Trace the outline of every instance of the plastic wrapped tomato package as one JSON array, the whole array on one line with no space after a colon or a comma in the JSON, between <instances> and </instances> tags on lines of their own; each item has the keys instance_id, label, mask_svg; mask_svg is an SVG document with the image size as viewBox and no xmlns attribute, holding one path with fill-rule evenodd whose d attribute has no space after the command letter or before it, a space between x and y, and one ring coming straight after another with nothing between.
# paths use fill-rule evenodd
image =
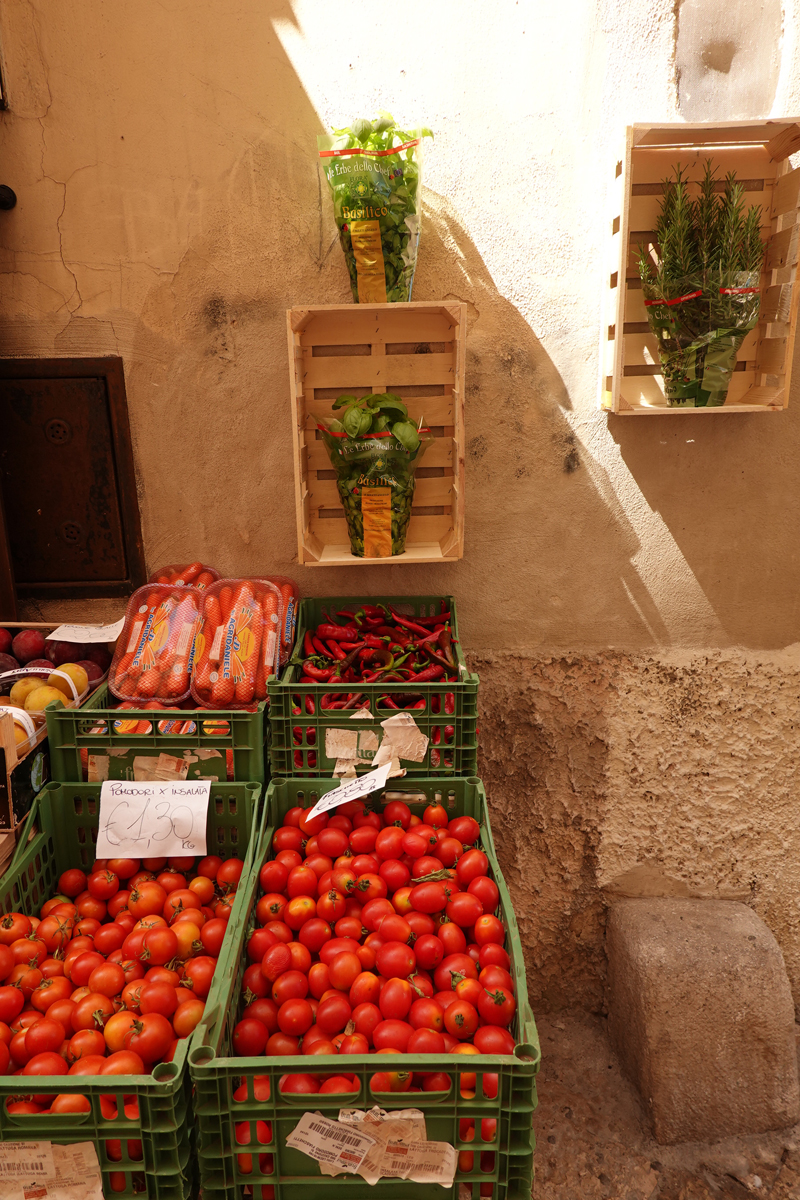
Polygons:
<instances>
[{"instance_id":1,"label":"plastic wrapped tomato package","mask_svg":"<svg viewBox=\"0 0 800 1200\"><path fill-rule=\"evenodd\" d=\"M278 587L281 594L283 609L283 615L279 635L279 668L285 666L291 655L294 644L300 596L297 583L292 579L286 576L269 574L263 577Z\"/></svg>"},{"instance_id":2,"label":"plastic wrapped tomato package","mask_svg":"<svg viewBox=\"0 0 800 1200\"><path fill-rule=\"evenodd\" d=\"M149 584L137 590L129 601L122 633L119 637L109 673L109 688L116 697L123 700L155 700L172 707L189 696L191 668L195 637L200 625L200 612L204 593L191 586L172 586Z\"/></svg>"},{"instance_id":3,"label":"plastic wrapped tomato package","mask_svg":"<svg viewBox=\"0 0 800 1200\"><path fill-rule=\"evenodd\" d=\"M163 567L151 575L149 582L177 586L192 586L204 591L212 583L220 579L220 574L216 569L198 561L187 564L174 564Z\"/></svg>"},{"instance_id":4,"label":"plastic wrapped tomato package","mask_svg":"<svg viewBox=\"0 0 800 1200\"><path fill-rule=\"evenodd\" d=\"M190 692L199 706L214 709L243 709L267 697L267 677L278 670L283 607L280 590L274 583L262 578L220 579L209 587L202 598L202 625L196 641Z\"/></svg>"}]
</instances>

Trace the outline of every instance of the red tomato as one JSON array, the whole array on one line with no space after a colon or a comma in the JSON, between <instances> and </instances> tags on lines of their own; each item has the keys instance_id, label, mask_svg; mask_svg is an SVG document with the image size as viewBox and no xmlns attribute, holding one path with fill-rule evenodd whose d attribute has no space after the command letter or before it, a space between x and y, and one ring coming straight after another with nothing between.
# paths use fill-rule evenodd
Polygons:
<instances>
[{"instance_id":1,"label":"red tomato","mask_svg":"<svg viewBox=\"0 0 800 1200\"><path fill-rule=\"evenodd\" d=\"M86 889L87 878L83 871L76 869L69 869L62 874L59 878L57 886L58 892L66 896L73 898Z\"/></svg>"},{"instance_id":2,"label":"red tomato","mask_svg":"<svg viewBox=\"0 0 800 1200\"><path fill-rule=\"evenodd\" d=\"M280 942L268 948L261 963L261 974L272 983L282 974L291 968L292 960L290 951L287 944Z\"/></svg>"},{"instance_id":3,"label":"red tomato","mask_svg":"<svg viewBox=\"0 0 800 1200\"><path fill-rule=\"evenodd\" d=\"M248 959L252 962L262 960L267 950L273 945L277 944L278 940L273 933L263 928L253 930L248 939L246 948Z\"/></svg>"},{"instance_id":4,"label":"red tomato","mask_svg":"<svg viewBox=\"0 0 800 1200\"><path fill-rule=\"evenodd\" d=\"M462 977L477 979L478 973L475 964L468 955L461 953L455 953L447 956L435 971L434 978L437 989L441 991L452 990Z\"/></svg>"},{"instance_id":5,"label":"red tomato","mask_svg":"<svg viewBox=\"0 0 800 1200\"><path fill-rule=\"evenodd\" d=\"M278 893L267 893L259 898L256 907L256 918L260 923L265 924L271 920L282 920L284 912L288 902L285 896Z\"/></svg>"},{"instance_id":6,"label":"red tomato","mask_svg":"<svg viewBox=\"0 0 800 1200\"><path fill-rule=\"evenodd\" d=\"M485 915L494 913L499 903L499 890L495 882L487 876L477 876L469 883L468 892L478 897L482 903Z\"/></svg>"},{"instance_id":7,"label":"red tomato","mask_svg":"<svg viewBox=\"0 0 800 1200\"><path fill-rule=\"evenodd\" d=\"M351 1016L356 1032L364 1035L371 1045L374 1031L383 1020L383 1016L376 1004L368 1002L364 1002L354 1007Z\"/></svg>"},{"instance_id":8,"label":"red tomato","mask_svg":"<svg viewBox=\"0 0 800 1200\"><path fill-rule=\"evenodd\" d=\"M277 1032L277 1015L278 1007L271 998L257 998L246 1007L242 1014L242 1018L252 1018L258 1020L265 1025L269 1033Z\"/></svg>"},{"instance_id":9,"label":"red tomato","mask_svg":"<svg viewBox=\"0 0 800 1200\"><path fill-rule=\"evenodd\" d=\"M72 1016L72 1026L74 1033L83 1029L102 1029L107 1021L114 1013L114 1003L110 998L100 993L91 992L75 1004L76 1008Z\"/></svg>"},{"instance_id":10,"label":"red tomato","mask_svg":"<svg viewBox=\"0 0 800 1200\"><path fill-rule=\"evenodd\" d=\"M486 943L480 948L479 957L479 962L482 968L491 965L496 965L507 970L510 966L510 959L508 953L500 946L495 943Z\"/></svg>"},{"instance_id":11,"label":"red tomato","mask_svg":"<svg viewBox=\"0 0 800 1200\"><path fill-rule=\"evenodd\" d=\"M123 1041L124 1049L139 1055L145 1064L153 1064L160 1060L166 1052L173 1039L172 1026L165 1016L157 1012L150 1012L141 1016L135 1023L134 1027L125 1034Z\"/></svg>"},{"instance_id":12,"label":"red tomato","mask_svg":"<svg viewBox=\"0 0 800 1200\"><path fill-rule=\"evenodd\" d=\"M328 1078L321 1086L319 1090L321 1094L328 1094L332 1093L337 1094L357 1092L360 1086L356 1077L350 1077L342 1075L337 1075Z\"/></svg>"},{"instance_id":13,"label":"red tomato","mask_svg":"<svg viewBox=\"0 0 800 1200\"><path fill-rule=\"evenodd\" d=\"M315 897L317 893L318 878L316 874L311 868L304 866L299 866L292 869L289 873L286 889L286 893L290 899L301 896Z\"/></svg>"},{"instance_id":14,"label":"red tomato","mask_svg":"<svg viewBox=\"0 0 800 1200\"><path fill-rule=\"evenodd\" d=\"M333 865L332 859L322 854L310 854L301 865L312 870L317 878L318 884L322 879L331 874Z\"/></svg>"},{"instance_id":15,"label":"red tomato","mask_svg":"<svg viewBox=\"0 0 800 1200\"><path fill-rule=\"evenodd\" d=\"M381 918L391 914L396 915L391 901L385 897L376 897L365 902L360 914L363 927L370 931L376 931L376 922Z\"/></svg>"},{"instance_id":16,"label":"red tomato","mask_svg":"<svg viewBox=\"0 0 800 1200\"><path fill-rule=\"evenodd\" d=\"M298 971L290 970L283 973L274 983L272 989L272 998L279 1007L287 999L301 998L305 999L308 993L308 979L306 975Z\"/></svg>"},{"instance_id":17,"label":"red tomato","mask_svg":"<svg viewBox=\"0 0 800 1200\"><path fill-rule=\"evenodd\" d=\"M380 863L376 855L370 854L361 854L354 857L349 860L349 868L358 880L362 875L369 873L377 873Z\"/></svg>"},{"instance_id":18,"label":"red tomato","mask_svg":"<svg viewBox=\"0 0 800 1200\"><path fill-rule=\"evenodd\" d=\"M375 929L386 942L397 942L408 943L412 938L412 929L410 923L396 912L378 917L375 922Z\"/></svg>"},{"instance_id":19,"label":"red tomato","mask_svg":"<svg viewBox=\"0 0 800 1200\"><path fill-rule=\"evenodd\" d=\"M386 943L377 950L376 961L379 973L388 979L394 977L405 978L413 971L416 965L416 957L413 949L402 942L395 941Z\"/></svg>"},{"instance_id":20,"label":"red tomato","mask_svg":"<svg viewBox=\"0 0 800 1200\"><path fill-rule=\"evenodd\" d=\"M362 936L363 928L361 917L351 916L346 916L339 919L334 926L334 931L337 938L348 938L357 940Z\"/></svg>"},{"instance_id":21,"label":"red tomato","mask_svg":"<svg viewBox=\"0 0 800 1200\"><path fill-rule=\"evenodd\" d=\"M314 1016L310 1003L306 999L294 998L284 1001L280 1006L278 1012L278 1024L281 1031L286 1034L301 1037L311 1026Z\"/></svg>"},{"instance_id":22,"label":"red tomato","mask_svg":"<svg viewBox=\"0 0 800 1200\"><path fill-rule=\"evenodd\" d=\"M501 921L495 916L491 914L482 914L474 921L474 942L480 946L491 943L502 946L505 940L505 930Z\"/></svg>"},{"instance_id":23,"label":"red tomato","mask_svg":"<svg viewBox=\"0 0 800 1200\"><path fill-rule=\"evenodd\" d=\"M308 972L309 990L314 998L319 999L330 986L329 971L327 964L319 962L312 965Z\"/></svg>"},{"instance_id":24,"label":"red tomato","mask_svg":"<svg viewBox=\"0 0 800 1200\"><path fill-rule=\"evenodd\" d=\"M66 1030L62 1023L45 1017L28 1028L25 1032L25 1049L29 1060L38 1054L58 1051L66 1038Z\"/></svg>"},{"instance_id":25,"label":"red tomato","mask_svg":"<svg viewBox=\"0 0 800 1200\"><path fill-rule=\"evenodd\" d=\"M331 986L337 990L348 991L356 979L362 972L361 961L356 953L345 951L335 956L328 965Z\"/></svg>"},{"instance_id":26,"label":"red tomato","mask_svg":"<svg viewBox=\"0 0 800 1200\"><path fill-rule=\"evenodd\" d=\"M340 867L334 866L331 881L333 888L346 896L354 892L356 885L356 876L349 866Z\"/></svg>"},{"instance_id":27,"label":"red tomato","mask_svg":"<svg viewBox=\"0 0 800 1200\"><path fill-rule=\"evenodd\" d=\"M377 874L371 873L366 873L358 877L356 888L356 894L364 904L368 901L380 897L386 897L388 890L387 885L383 879Z\"/></svg>"},{"instance_id":28,"label":"red tomato","mask_svg":"<svg viewBox=\"0 0 800 1200\"><path fill-rule=\"evenodd\" d=\"M354 828L371 827L378 831L383 827L383 821L381 815L370 810L366 806L359 812L354 813L352 817Z\"/></svg>"},{"instance_id":29,"label":"red tomato","mask_svg":"<svg viewBox=\"0 0 800 1200\"><path fill-rule=\"evenodd\" d=\"M407 886L411 878L411 872L408 866L397 859L389 859L381 862L378 873L386 884L390 894L394 893L399 889Z\"/></svg>"},{"instance_id":30,"label":"red tomato","mask_svg":"<svg viewBox=\"0 0 800 1200\"><path fill-rule=\"evenodd\" d=\"M77 988L86 985L90 976L96 967L106 965L103 955L93 951L87 951L78 955L73 959L68 959L65 964L65 975Z\"/></svg>"},{"instance_id":31,"label":"red tomato","mask_svg":"<svg viewBox=\"0 0 800 1200\"><path fill-rule=\"evenodd\" d=\"M324 945L319 954L320 960L329 965L338 954L345 952L349 952L356 953L359 948L359 942L351 938L334 938Z\"/></svg>"},{"instance_id":32,"label":"red tomato","mask_svg":"<svg viewBox=\"0 0 800 1200\"><path fill-rule=\"evenodd\" d=\"M286 867L287 872L297 866L301 865L303 860L301 854L294 850L281 850L275 855L275 860Z\"/></svg>"},{"instance_id":33,"label":"red tomato","mask_svg":"<svg viewBox=\"0 0 800 1200\"><path fill-rule=\"evenodd\" d=\"M349 846L352 854L356 856L368 854L372 851L375 846L377 840L378 832L373 826L368 825L355 828L349 836Z\"/></svg>"},{"instance_id":34,"label":"red tomato","mask_svg":"<svg viewBox=\"0 0 800 1200\"><path fill-rule=\"evenodd\" d=\"M130 891L126 890L120 890L108 903L107 908L108 916L115 920L124 912L128 912L128 901L130 897Z\"/></svg>"},{"instance_id":35,"label":"red tomato","mask_svg":"<svg viewBox=\"0 0 800 1200\"><path fill-rule=\"evenodd\" d=\"M462 928L471 928L479 919L483 921L496 921L494 917L484 917L482 904L478 897L466 892L456 893L447 905L446 914L449 920Z\"/></svg>"},{"instance_id":36,"label":"red tomato","mask_svg":"<svg viewBox=\"0 0 800 1200\"><path fill-rule=\"evenodd\" d=\"M285 888L289 872L283 864L273 860L265 863L261 868L259 875L259 881L262 891L266 893L283 892Z\"/></svg>"},{"instance_id":37,"label":"red tomato","mask_svg":"<svg viewBox=\"0 0 800 1200\"><path fill-rule=\"evenodd\" d=\"M262 1055L265 1049L269 1034L267 1027L260 1021L252 1018L243 1018L234 1027L232 1038L233 1048L238 1057L254 1057Z\"/></svg>"},{"instance_id":38,"label":"red tomato","mask_svg":"<svg viewBox=\"0 0 800 1200\"><path fill-rule=\"evenodd\" d=\"M383 984L377 975L370 971L362 971L354 980L350 986L349 995L350 1004L354 1008L364 1003L376 1004Z\"/></svg>"},{"instance_id":39,"label":"red tomato","mask_svg":"<svg viewBox=\"0 0 800 1200\"><path fill-rule=\"evenodd\" d=\"M195 995L204 1000L208 994L216 965L216 960L208 956L199 956L188 961L184 968L184 976Z\"/></svg>"},{"instance_id":40,"label":"red tomato","mask_svg":"<svg viewBox=\"0 0 800 1200\"><path fill-rule=\"evenodd\" d=\"M401 801L390 801L385 807L383 811L383 817L387 826L399 826L404 830L408 828L411 818L411 812L407 804Z\"/></svg>"},{"instance_id":41,"label":"red tomato","mask_svg":"<svg viewBox=\"0 0 800 1200\"><path fill-rule=\"evenodd\" d=\"M298 934L298 941L311 952L316 953L332 938L331 926L320 916L310 918L299 927ZM320 912L319 904L316 911Z\"/></svg>"},{"instance_id":42,"label":"red tomato","mask_svg":"<svg viewBox=\"0 0 800 1200\"><path fill-rule=\"evenodd\" d=\"M282 1076L279 1082L279 1089L282 1093L289 1094L314 1094L319 1092L320 1084L318 1079L314 1076L307 1074L291 1074Z\"/></svg>"},{"instance_id":43,"label":"red tomato","mask_svg":"<svg viewBox=\"0 0 800 1200\"><path fill-rule=\"evenodd\" d=\"M412 906L415 910L425 913L432 914L441 912L445 909L447 902L447 894L441 881L434 881L418 884L412 890L410 896Z\"/></svg>"},{"instance_id":44,"label":"red tomato","mask_svg":"<svg viewBox=\"0 0 800 1200\"><path fill-rule=\"evenodd\" d=\"M291 899L287 905L283 915L285 923L294 931L299 931L305 923L316 916L316 902L310 895L300 895Z\"/></svg>"},{"instance_id":45,"label":"red tomato","mask_svg":"<svg viewBox=\"0 0 800 1200\"><path fill-rule=\"evenodd\" d=\"M206 952L215 958L219 956L227 928L227 922L219 918L214 918L204 924L200 932L200 939Z\"/></svg>"},{"instance_id":46,"label":"red tomato","mask_svg":"<svg viewBox=\"0 0 800 1200\"><path fill-rule=\"evenodd\" d=\"M56 1000L49 1006L45 1012L46 1017L60 1021L69 1033L72 1029L72 1016L76 1007L75 1003L70 999ZM9 1027L4 1025L0 1025L0 1029Z\"/></svg>"},{"instance_id":47,"label":"red tomato","mask_svg":"<svg viewBox=\"0 0 800 1200\"><path fill-rule=\"evenodd\" d=\"M475 1007L467 1001L457 1000L445 1010L444 1019L445 1028L453 1035L461 1039L471 1038L478 1027L479 1021L479 1014Z\"/></svg>"},{"instance_id":48,"label":"red tomato","mask_svg":"<svg viewBox=\"0 0 800 1200\"><path fill-rule=\"evenodd\" d=\"M205 1008L204 1001L198 998L191 998L179 1004L172 1018L173 1029L178 1038L187 1037L196 1027L202 1018Z\"/></svg>"},{"instance_id":49,"label":"red tomato","mask_svg":"<svg viewBox=\"0 0 800 1200\"><path fill-rule=\"evenodd\" d=\"M450 837L445 837L438 845L435 853L437 857L445 867L454 867L464 852L462 845L456 838Z\"/></svg>"},{"instance_id":50,"label":"red tomato","mask_svg":"<svg viewBox=\"0 0 800 1200\"><path fill-rule=\"evenodd\" d=\"M348 834L341 829L328 826L317 835L318 848L321 853L334 859L342 855L346 852L349 843Z\"/></svg>"},{"instance_id":51,"label":"red tomato","mask_svg":"<svg viewBox=\"0 0 800 1200\"><path fill-rule=\"evenodd\" d=\"M128 910L136 920L149 915L161 915L167 898L167 893L156 881L150 881L141 884L130 892L127 905Z\"/></svg>"},{"instance_id":52,"label":"red tomato","mask_svg":"<svg viewBox=\"0 0 800 1200\"><path fill-rule=\"evenodd\" d=\"M30 1002L33 1008L40 1012L45 1013L54 1003L68 999L73 991L73 984L62 975L49 978L43 978L31 995Z\"/></svg>"},{"instance_id":53,"label":"red tomato","mask_svg":"<svg viewBox=\"0 0 800 1200\"><path fill-rule=\"evenodd\" d=\"M23 1009L25 1001L21 991L17 988L12 986L4 986L0 988L0 1020L9 1023L15 1019Z\"/></svg>"},{"instance_id":54,"label":"red tomato","mask_svg":"<svg viewBox=\"0 0 800 1200\"><path fill-rule=\"evenodd\" d=\"M332 923L344 916L346 908L346 899L343 893L331 888L317 899L317 914L327 922Z\"/></svg>"},{"instance_id":55,"label":"red tomato","mask_svg":"<svg viewBox=\"0 0 800 1200\"><path fill-rule=\"evenodd\" d=\"M513 1054L515 1047L514 1037L505 1029L498 1026L486 1025L478 1029L474 1036L474 1043L481 1054Z\"/></svg>"},{"instance_id":56,"label":"red tomato","mask_svg":"<svg viewBox=\"0 0 800 1200\"><path fill-rule=\"evenodd\" d=\"M397 860L403 852L403 847L405 832L401 827L391 826L381 830L378 834L374 846L376 854L381 861L392 860Z\"/></svg>"},{"instance_id":57,"label":"red tomato","mask_svg":"<svg viewBox=\"0 0 800 1200\"><path fill-rule=\"evenodd\" d=\"M444 948L441 940L435 935L428 933L418 936L414 944L414 948L418 965L427 970L432 970L440 964L444 957Z\"/></svg>"},{"instance_id":58,"label":"red tomato","mask_svg":"<svg viewBox=\"0 0 800 1200\"><path fill-rule=\"evenodd\" d=\"M121 925L112 922L100 928L94 936L94 944L97 951L103 955L107 955L121 948L126 935Z\"/></svg>"},{"instance_id":59,"label":"red tomato","mask_svg":"<svg viewBox=\"0 0 800 1200\"><path fill-rule=\"evenodd\" d=\"M401 1053L405 1052L410 1037L413 1031L411 1025L405 1021L396 1019L384 1019L375 1028L373 1032L373 1043L377 1051L388 1047Z\"/></svg>"},{"instance_id":60,"label":"red tomato","mask_svg":"<svg viewBox=\"0 0 800 1200\"><path fill-rule=\"evenodd\" d=\"M492 964L481 969L478 978L481 986L487 990L491 990L498 986L503 987L513 994L514 990L514 982L509 972L503 967Z\"/></svg>"},{"instance_id":61,"label":"red tomato","mask_svg":"<svg viewBox=\"0 0 800 1200\"><path fill-rule=\"evenodd\" d=\"M86 886L88 891L94 898L106 901L110 899L120 890L120 884L118 876L108 869L96 872L89 876Z\"/></svg>"},{"instance_id":62,"label":"red tomato","mask_svg":"<svg viewBox=\"0 0 800 1200\"><path fill-rule=\"evenodd\" d=\"M443 805L439 804L430 804L425 810L423 814L423 823L434 828L446 828L448 824L448 819L447 812Z\"/></svg>"},{"instance_id":63,"label":"red tomato","mask_svg":"<svg viewBox=\"0 0 800 1200\"><path fill-rule=\"evenodd\" d=\"M115 1075L138 1075L149 1074L149 1070L145 1067L145 1063L139 1054L130 1050L124 1050L110 1054L99 1072L100 1076Z\"/></svg>"},{"instance_id":64,"label":"red tomato","mask_svg":"<svg viewBox=\"0 0 800 1200\"><path fill-rule=\"evenodd\" d=\"M410 1054L437 1054L445 1052L445 1042L441 1034L429 1028L424 1027L414 1030L407 1044L406 1052Z\"/></svg>"},{"instance_id":65,"label":"red tomato","mask_svg":"<svg viewBox=\"0 0 800 1200\"><path fill-rule=\"evenodd\" d=\"M427 1092L431 1091L446 1092L450 1090L451 1082L450 1078L446 1073L440 1072L427 1074L423 1080L423 1091ZM458 1167L461 1171L461 1166Z\"/></svg>"},{"instance_id":66,"label":"red tomato","mask_svg":"<svg viewBox=\"0 0 800 1200\"><path fill-rule=\"evenodd\" d=\"M462 886L467 886L476 877L487 875L488 871L488 859L482 851L473 849L466 852L459 861L456 868L457 879Z\"/></svg>"},{"instance_id":67,"label":"red tomato","mask_svg":"<svg viewBox=\"0 0 800 1200\"><path fill-rule=\"evenodd\" d=\"M438 927L437 935L443 946L446 955L458 953L465 953L467 945L466 937L462 929L456 924L448 920Z\"/></svg>"},{"instance_id":68,"label":"red tomato","mask_svg":"<svg viewBox=\"0 0 800 1200\"><path fill-rule=\"evenodd\" d=\"M370 1045L368 1039L363 1034L357 1033L350 1034L352 1035L345 1036L340 1045L338 1053L343 1054L364 1054L369 1053Z\"/></svg>"},{"instance_id":69,"label":"red tomato","mask_svg":"<svg viewBox=\"0 0 800 1200\"><path fill-rule=\"evenodd\" d=\"M401 1020L409 1014L414 998L414 993L408 979L390 978L383 986L380 992L378 1003L383 1016L388 1019L397 1019Z\"/></svg>"},{"instance_id":70,"label":"red tomato","mask_svg":"<svg viewBox=\"0 0 800 1200\"><path fill-rule=\"evenodd\" d=\"M269 1036L265 1052L267 1056L292 1056L300 1053L300 1040L295 1036L283 1034L279 1031Z\"/></svg>"},{"instance_id":71,"label":"red tomato","mask_svg":"<svg viewBox=\"0 0 800 1200\"><path fill-rule=\"evenodd\" d=\"M327 813L320 813L316 816L312 817L308 815L310 810L304 810L299 819L299 828L309 837L317 835L323 829L327 826L328 821L328 817Z\"/></svg>"},{"instance_id":72,"label":"red tomato","mask_svg":"<svg viewBox=\"0 0 800 1200\"><path fill-rule=\"evenodd\" d=\"M478 980L468 979L463 979L456 985L455 992L457 999L467 1001L477 1008L479 999L484 990L483 986Z\"/></svg>"},{"instance_id":73,"label":"red tomato","mask_svg":"<svg viewBox=\"0 0 800 1200\"><path fill-rule=\"evenodd\" d=\"M66 1058L70 1066L81 1059L90 1055L105 1055L106 1043L103 1033L97 1030L84 1029L72 1036L68 1043Z\"/></svg>"},{"instance_id":74,"label":"red tomato","mask_svg":"<svg viewBox=\"0 0 800 1200\"><path fill-rule=\"evenodd\" d=\"M448 825L448 834L456 839L465 846L471 846L480 838L480 827L477 821L473 818L469 816L460 816L452 819Z\"/></svg>"},{"instance_id":75,"label":"red tomato","mask_svg":"<svg viewBox=\"0 0 800 1200\"><path fill-rule=\"evenodd\" d=\"M139 1003L140 1013L158 1012L167 1017L171 1017L178 1006L177 988L168 983L147 981L141 987Z\"/></svg>"},{"instance_id":76,"label":"red tomato","mask_svg":"<svg viewBox=\"0 0 800 1200\"><path fill-rule=\"evenodd\" d=\"M300 852L306 839L302 831L296 826L283 826L275 831L272 841L272 847L277 852L289 850Z\"/></svg>"},{"instance_id":77,"label":"red tomato","mask_svg":"<svg viewBox=\"0 0 800 1200\"><path fill-rule=\"evenodd\" d=\"M316 1025L320 1030L329 1035L336 1034L344 1030L351 1017L351 1007L346 996L330 996L329 998L320 1001L316 1015Z\"/></svg>"},{"instance_id":78,"label":"red tomato","mask_svg":"<svg viewBox=\"0 0 800 1200\"><path fill-rule=\"evenodd\" d=\"M489 1026L498 1026L505 1027L509 1025L516 1010L516 1003L512 992L506 988L497 986L489 990L483 990L478 1000L478 1011L482 1020Z\"/></svg>"},{"instance_id":79,"label":"red tomato","mask_svg":"<svg viewBox=\"0 0 800 1200\"><path fill-rule=\"evenodd\" d=\"M105 962L95 968L88 977L87 984L93 992L99 993L111 998L120 994L126 982L124 970L117 964Z\"/></svg>"},{"instance_id":80,"label":"red tomato","mask_svg":"<svg viewBox=\"0 0 800 1200\"><path fill-rule=\"evenodd\" d=\"M414 1029L427 1028L440 1033L444 1027L444 1009L434 998L421 998L415 1000L411 1007L408 1019Z\"/></svg>"},{"instance_id":81,"label":"red tomato","mask_svg":"<svg viewBox=\"0 0 800 1200\"><path fill-rule=\"evenodd\" d=\"M53 1052L44 1052L36 1054L25 1063L21 1073L25 1075L45 1076L67 1074L69 1068L65 1060L60 1054Z\"/></svg>"}]
</instances>

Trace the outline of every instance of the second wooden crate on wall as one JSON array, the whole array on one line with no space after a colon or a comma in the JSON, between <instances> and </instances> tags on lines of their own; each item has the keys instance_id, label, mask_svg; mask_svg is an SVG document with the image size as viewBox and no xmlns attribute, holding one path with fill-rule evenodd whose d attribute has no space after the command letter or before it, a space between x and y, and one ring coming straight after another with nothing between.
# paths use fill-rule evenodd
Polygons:
<instances>
[{"instance_id":1,"label":"second wooden crate on wall","mask_svg":"<svg viewBox=\"0 0 800 1200\"><path fill-rule=\"evenodd\" d=\"M310 566L365 565L456 561L463 556L464 516L464 390L466 326L466 305L413 302L392 304L295 307L287 311L291 390L294 424L294 455L299 563ZM387 558L359 558L352 555L334 471L317 425L318 418L332 416L332 403L342 392L360 396L388 391L397 393L408 407L409 417L417 423L422 416L435 437L417 469L414 501L404 554Z\"/></svg>"},{"instance_id":2,"label":"second wooden crate on wall","mask_svg":"<svg viewBox=\"0 0 800 1200\"><path fill-rule=\"evenodd\" d=\"M800 169L790 170L789 156L800 151L800 125L792 119L719 124L634 125L628 128L624 153L616 165L609 259L605 279L606 298L601 337L600 403L607 411L623 415L640 415L779 411L787 407L798 310L798 201L800 197ZM760 320L741 345L726 403L720 407L670 407L664 393L656 337L650 332L637 265L638 245L653 243L665 178L671 176L676 162L687 168L690 181L697 185L708 157L717 166L720 183L730 170L745 187L745 208L761 205L761 236L766 245Z\"/></svg>"}]
</instances>

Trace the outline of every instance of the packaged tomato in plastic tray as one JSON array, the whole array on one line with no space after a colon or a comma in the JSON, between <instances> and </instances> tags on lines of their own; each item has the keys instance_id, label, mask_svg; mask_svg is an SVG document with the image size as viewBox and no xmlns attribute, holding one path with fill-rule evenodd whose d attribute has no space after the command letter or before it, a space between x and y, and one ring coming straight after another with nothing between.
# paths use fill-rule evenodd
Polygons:
<instances>
[{"instance_id":1,"label":"packaged tomato in plastic tray","mask_svg":"<svg viewBox=\"0 0 800 1200\"><path fill-rule=\"evenodd\" d=\"M283 601L278 586L264 578L221 579L209 587L202 600L202 624L195 647L195 661L190 692L200 707L242 709L267 698L267 676L277 672L279 663L280 635L283 619Z\"/></svg>"},{"instance_id":2,"label":"packaged tomato in plastic tray","mask_svg":"<svg viewBox=\"0 0 800 1200\"><path fill-rule=\"evenodd\" d=\"M120 700L156 700L166 705L174 705L189 697L191 670L195 639L199 626L203 593L192 586L183 587L149 584L137 590L129 601L123 629L118 641L109 674L109 689Z\"/></svg>"},{"instance_id":3,"label":"packaged tomato in plastic tray","mask_svg":"<svg viewBox=\"0 0 800 1200\"><path fill-rule=\"evenodd\" d=\"M283 608L283 615L280 628L279 663L280 668L286 665L291 655L294 644L300 596L298 586L295 581L286 576L269 574L262 577L278 587L280 591Z\"/></svg>"},{"instance_id":4,"label":"packaged tomato in plastic tray","mask_svg":"<svg viewBox=\"0 0 800 1200\"><path fill-rule=\"evenodd\" d=\"M197 560L189 564L173 564L163 567L152 573L148 582L176 586L192 586L200 590L204 590L212 583L220 579L220 573L215 569Z\"/></svg>"}]
</instances>

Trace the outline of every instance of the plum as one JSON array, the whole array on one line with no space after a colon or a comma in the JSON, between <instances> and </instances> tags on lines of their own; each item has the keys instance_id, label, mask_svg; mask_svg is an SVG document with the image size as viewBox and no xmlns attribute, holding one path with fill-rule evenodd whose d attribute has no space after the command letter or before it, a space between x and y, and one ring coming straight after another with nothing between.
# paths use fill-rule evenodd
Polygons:
<instances>
[{"instance_id":1,"label":"plum","mask_svg":"<svg viewBox=\"0 0 800 1200\"><path fill-rule=\"evenodd\" d=\"M46 678L49 676L53 669L51 662L46 658L41 658L29 661L26 665L26 669L37 669L37 677Z\"/></svg>"},{"instance_id":2,"label":"plum","mask_svg":"<svg viewBox=\"0 0 800 1200\"><path fill-rule=\"evenodd\" d=\"M69 662L77 662L85 657L87 648L84 644L61 641L48 641L45 652L47 659L56 667Z\"/></svg>"},{"instance_id":3,"label":"plum","mask_svg":"<svg viewBox=\"0 0 800 1200\"><path fill-rule=\"evenodd\" d=\"M13 655L21 665L26 665L30 660L43 658L45 650L45 639L41 630L22 630L15 636L12 643L12 649Z\"/></svg>"},{"instance_id":4,"label":"plum","mask_svg":"<svg viewBox=\"0 0 800 1200\"><path fill-rule=\"evenodd\" d=\"M11 633L8 629L0 627L0 653L6 654L10 654L13 638Z\"/></svg>"},{"instance_id":5,"label":"plum","mask_svg":"<svg viewBox=\"0 0 800 1200\"><path fill-rule=\"evenodd\" d=\"M0 653L0 674L7 672L19 670L19 664L15 658L9 654L5 653Z\"/></svg>"},{"instance_id":6,"label":"plum","mask_svg":"<svg viewBox=\"0 0 800 1200\"><path fill-rule=\"evenodd\" d=\"M86 649L80 660L82 663L86 660L93 661L101 668L101 672L104 673L109 669L112 659L112 655L102 643L88 644Z\"/></svg>"},{"instance_id":7,"label":"plum","mask_svg":"<svg viewBox=\"0 0 800 1200\"><path fill-rule=\"evenodd\" d=\"M95 661L86 659L78 660L77 665L83 667L86 672L90 684L102 678L105 673Z\"/></svg>"}]
</instances>

